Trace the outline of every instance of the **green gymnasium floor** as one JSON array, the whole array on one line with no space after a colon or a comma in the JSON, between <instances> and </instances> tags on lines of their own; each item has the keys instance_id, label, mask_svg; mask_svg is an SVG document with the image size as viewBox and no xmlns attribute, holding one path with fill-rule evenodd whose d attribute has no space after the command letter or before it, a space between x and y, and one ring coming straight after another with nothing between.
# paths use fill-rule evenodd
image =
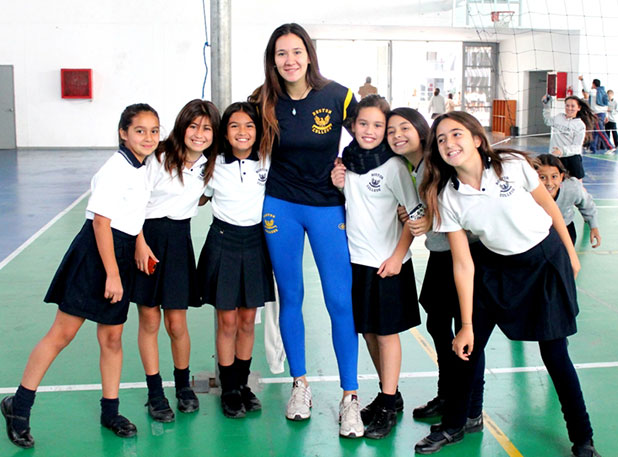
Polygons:
<instances>
[{"instance_id":1,"label":"green gymnasium floor","mask_svg":"<svg viewBox=\"0 0 618 457\"><path fill-rule=\"evenodd\" d=\"M311 420L299 423L288 421L283 416L291 385L287 374L271 375L264 358L262 325L257 325L252 383L265 408L238 421L223 417L215 390L200 395L201 409L193 415L177 414L176 423L162 424L151 421L144 406L146 390L136 342L137 312L132 308L124 333L125 360L122 381L127 384L121 391L121 412L138 425L138 437L121 440L99 425L98 350L94 324L87 322L74 341L57 359L45 378L34 407L31 424L36 443L35 449L21 450L10 443L2 431L0 439L0 457L38 456L42 457L225 456L337 457L412 456L414 444L428 433L428 423L412 420L411 409L435 396L437 370L432 357L430 339L423 325L400 336L404 345L401 387L406 406L393 433L382 441L339 439L337 417L340 394L328 320L322 298L318 275L307 244L305 259L305 320L307 331L308 375L318 377L312 383L314 405ZM577 280L580 306L579 333L569 339L572 359L576 363L595 433L596 446L603 457L618 457L618 392L618 336L618 278L618 194L616 190L616 164L613 157L585 157L585 165L591 176L587 187L597 200L603 243L597 251L590 248L581 218L577 217L578 243L582 270ZM468 435L462 443L441 450L439 456L494 457L503 456L550 457L570 455L570 445L555 392L543 366L535 343L510 342L496 330L487 348L487 363L484 432ZM8 394L17 387L29 352L51 325L57 307L42 302L47 286L70 241L82 224L86 200L82 200L9 261L0 255L0 395ZM209 307L189 310L189 322L192 340L192 373L200 380L214 371L213 310ZM367 352L361 339L359 367L361 403L366 404L377 392L377 381ZM172 365L168 338L163 330L160 337L162 377L167 381L172 381ZM194 244L200 250L211 218L208 207L193 222ZM413 243L415 275L420 286L428 254L419 239ZM10 226L3 229L2 238L15 235ZM73 198L82 194L88 186L79 185ZM173 405L174 388L166 388Z\"/></svg>"}]
</instances>

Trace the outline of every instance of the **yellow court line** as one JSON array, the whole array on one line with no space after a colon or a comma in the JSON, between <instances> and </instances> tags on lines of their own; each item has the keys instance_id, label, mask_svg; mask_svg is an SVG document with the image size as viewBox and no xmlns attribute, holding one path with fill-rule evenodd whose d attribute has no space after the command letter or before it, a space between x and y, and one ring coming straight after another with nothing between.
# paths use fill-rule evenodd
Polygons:
<instances>
[{"instance_id":1,"label":"yellow court line","mask_svg":"<svg viewBox=\"0 0 618 457\"><path fill-rule=\"evenodd\" d=\"M510 440L491 418L487 413L483 412L483 416L484 422L490 432L509 456L510 457L524 457ZM410 332L428 355L434 362L437 366L437 355L434 348L420 332L416 328L412 328Z\"/></svg>"}]
</instances>

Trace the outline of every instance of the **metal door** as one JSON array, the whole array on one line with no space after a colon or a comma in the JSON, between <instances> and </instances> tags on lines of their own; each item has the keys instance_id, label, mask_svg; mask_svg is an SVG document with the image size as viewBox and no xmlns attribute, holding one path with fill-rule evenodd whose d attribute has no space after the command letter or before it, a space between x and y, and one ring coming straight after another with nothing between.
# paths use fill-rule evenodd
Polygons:
<instances>
[{"instance_id":1,"label":"metal door","mask_svg":"<svg viewBox=\"0 0 618 457\"><path fill-rule=\"evenodd\" d=\"M464 42L463 45L462 110L474 115L485 128L491 126L492 104L496 94L498 43L486 43Z\"/></svg>"},{"instance_id":2,"label":"metal door","mask_svg":"<svg viewBox=\"0 0 618 457\"><path fill-rule=\"evenodd\" d=\"M13 65L0 65L0 149L12 149L16 148L15 119L14 94Z\"/></svg>"}]
</instances>

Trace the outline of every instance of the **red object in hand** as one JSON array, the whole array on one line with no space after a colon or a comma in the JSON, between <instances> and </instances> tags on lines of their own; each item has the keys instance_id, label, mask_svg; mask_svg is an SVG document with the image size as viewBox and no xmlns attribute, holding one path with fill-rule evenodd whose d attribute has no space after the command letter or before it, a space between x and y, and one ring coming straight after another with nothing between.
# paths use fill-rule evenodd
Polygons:
<instances>
[{"instance_id":1,"label":"red object in hand","mask_svg":"<svg viewBox=\"0 0 618 457\"><path fill-rule=\"evenodd\" d=\"M154 273L157 265L157 263L153 258L149 257L148 260L148 272L151 276Z\"/></svg>"}]
</instances>

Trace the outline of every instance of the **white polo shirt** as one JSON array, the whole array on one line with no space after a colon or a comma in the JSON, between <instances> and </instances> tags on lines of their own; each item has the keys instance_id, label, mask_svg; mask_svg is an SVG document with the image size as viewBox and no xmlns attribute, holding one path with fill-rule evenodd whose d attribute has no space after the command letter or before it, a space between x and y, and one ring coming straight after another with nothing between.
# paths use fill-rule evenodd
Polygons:
<instances>
[{"instance_id":1,"label":"white polo shirt","mask_svg":"<svg viewBox=\"0 0 618 457\"><path fill-rule=\"evenodd\" d=\"M448 183L439 196L439 211L442 222L440 227L435 227L436 222L434 219L434 230L440 232L451 232L463 229L468 230L479 237L481 241L488 249L502 255L511 255L525 252L543 240L548 235L552 220L542 207L538 205L530 193L540 184L538 175L523 157L508 154L502 164L502 177L498 178L492 166L488 166L483 170L480 191L459 181Z\"/></svg>"},{"instance_id":2,"label":"white polo shirt","mask_svg":"<svg viewBox=\"0 0 618 457\"><path fill-rule=\"evenodd\" d=\"M213 216L222 221L238 226L249 226L261 223L266 181L270 165L270 158L265 159L264 164L259 160L257 154L253 153L246 159L239 160L230 153L218 155L212 178L209 181L203 194L211 199Z\"/></svg>"},{"instance_id":3,"label":"white polo shirt","mask_svg":"<svg viewBox=\"0 0 618 457\"><path fill-rule=\"evenodd\" d=\"M202 154L190 169L183 168L183 183L178 177L178 171L174 168L171 174L164 167L165 154L162 154L159 161L154 155L146 159L146 167L149 184L152 190L146 210L146 219L150 219L166 217L175 220L182 220L191 218L197 215L199 200L205 189L204 176L204 169L208 159Z\"/></svg>"},{"instance_id":4,"label":"white polo shirt","mask_svg":"<svg viewBox=\"0 0 618 457\"><path fill-rule=\"evenodd\" d=\"M346 230L351 260L352 263L377 268L392 255L402 234L402 224L399 220L397 213L398 204L403 205L409 213L417 205L419 201L405 162L399 157L392 157L385 163L367 173L360 175L348 170L345 174L344 194L346 198ZM405 262L411 258L409 249L402 262Z\"/></svg>"},{"instance_id":5,"label":"white polo shirt","mask_svg":"<svg viewBox=\"0 0 618 457\"><path fill-rule=\"evenodd\" d=\"M91 194L86 211L86 218L93 220L96 213L111 220L111 227L130 235L137 236L141 230L145 217L145 211L150 192L146 177L146 169L127 148L121 147L119 151L113 154L94 176L91 181Z\"/></svg>"}]
</instances>

